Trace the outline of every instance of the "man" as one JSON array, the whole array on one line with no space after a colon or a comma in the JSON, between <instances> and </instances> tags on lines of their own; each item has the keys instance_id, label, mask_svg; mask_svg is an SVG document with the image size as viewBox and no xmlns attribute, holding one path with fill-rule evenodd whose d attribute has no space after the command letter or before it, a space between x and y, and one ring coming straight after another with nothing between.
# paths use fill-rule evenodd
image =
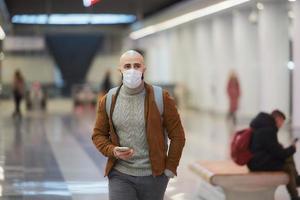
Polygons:
<instances>
[{"instance_id":1,"label":"man","mask_svg":"<svg viewBox=\"0 0 300 200\"><path fill-rule=\"evenodd\" d=\"M289 176L289 182L287 185L287 189L292 199L293 200L299 200L297 188L300 182L299 176L297 171L295 165L292 155L296 152L295 140L292 145L286 148L283 147L278 141L277 133L279 128L282 127L286 117L282 112L278 110L274 110L271 115L263 112L259 113L251 122L250 127L254 129L251 142L250 149L254 156L253 157L248 164L248 168L252 171L277 171L282 170L286 172Z\"/></svg>"},{"instance_id":2,"label":"man","mask_svg":"<svg viewBox=\"0 0 300 200\"><path fill-rule=\"evenodd\" d=\"M122 75L122 81L123 83L112 97L110 111L106 113L106 106L107 94L100 100L92 139L98 150L104 155L108 157L105 173L108 177L109 181L109 200L163 200L164 195L169 179L176 175L176 172L185 142L185 137L183 128L174 101L169 95L167 91L163 91L163 112L161 116L155 100L153 87L144 82L144 75L146 68L144 64L143 56L135 51L131 50L124 53L120 58L119 69ZM169 148L166 147L165 129L170 140Z\"/></svg>"}]
</instances>

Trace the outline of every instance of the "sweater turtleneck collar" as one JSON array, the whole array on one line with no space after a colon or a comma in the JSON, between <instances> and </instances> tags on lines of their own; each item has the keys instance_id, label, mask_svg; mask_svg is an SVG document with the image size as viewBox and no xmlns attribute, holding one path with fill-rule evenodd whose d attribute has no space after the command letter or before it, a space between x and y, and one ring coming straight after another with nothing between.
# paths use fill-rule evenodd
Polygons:
<instances>
[{"instance_id":1,"label":"sweater turtleneck collar","mask_svg":"<svg viewBox=\"0 0 300 200\"><path fill-rule=\"evenodd\" d=\"M140 93L144 90L145 86L144 85L144 80L137 88L133 88L133 89L128 87L123 84L122 88L123 88L125 93L130 95L134 95Z\"/></svg>"}]
</instances>

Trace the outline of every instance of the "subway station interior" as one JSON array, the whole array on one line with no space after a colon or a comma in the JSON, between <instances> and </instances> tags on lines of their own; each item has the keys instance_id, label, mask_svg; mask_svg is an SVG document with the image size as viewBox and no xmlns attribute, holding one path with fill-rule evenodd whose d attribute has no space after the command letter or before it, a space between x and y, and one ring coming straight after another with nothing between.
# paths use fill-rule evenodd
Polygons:
<instances>
[{"instance_id":1,"label":"subway station interior","mask_svg":"<svg viewBox=\"0 0 300 200\"><path fill-rule=\"evenodd\" d=\"M300 0L32 0L0 0L0 200L117 200L109 198L109 179L104 173L107 159L95 146L92 139L97 113L100 101L110 88L120 86L124 77L119 69L121 55L128 50L134 50L144 57L145 71L143 75L144 81L148 84L159 86L168 92L176 104L185 135L185 144L175 178L170 177L163 200L211 200L264 199L287 200L291 198L285 186L286 174L267 172L261 175L248 171L239 172L247 166L229 166L223 163L233 163L230 149L235 132L247 128L254 117L261 112L271 113L275 109L282 111L287 119L278 133L278 139L284 148L289 146L300 134ZM300 170L300 144L296 143L294 156L296 168ZM273 193L267 198L261 198L261 191L273 183ZM213 184L214 178L219 176L225 180L224 185ZM233 197L231 188L241 197ZM19 87L23 88L19 95L15 91ZM199 163L213 163L207 165ZM240 177L242 181L235 180Z\"/></svg>"}]
</instances>

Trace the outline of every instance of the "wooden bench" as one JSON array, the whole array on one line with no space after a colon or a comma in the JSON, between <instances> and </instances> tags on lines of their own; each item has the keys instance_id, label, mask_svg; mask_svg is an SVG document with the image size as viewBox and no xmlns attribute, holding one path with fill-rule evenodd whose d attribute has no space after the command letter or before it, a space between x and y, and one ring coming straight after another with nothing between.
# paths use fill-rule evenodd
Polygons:
<instances>
[{"instance_id":1,"label":"wooden bench","mask_svg":"<svg viewBox=\"0 0 300 200\"><path fill-rule=\"evenodd\" d=\"M249 172L248 168L237 165L231 161L200 161L191 164L190 167L192 171L201 176L205 180L211 184L215 186L219 186L223 189L226 199L227 200L274 200L275 191L279 185L288 184L289 178L287 174L283 172Z\"/></svg>"}]
</instances>

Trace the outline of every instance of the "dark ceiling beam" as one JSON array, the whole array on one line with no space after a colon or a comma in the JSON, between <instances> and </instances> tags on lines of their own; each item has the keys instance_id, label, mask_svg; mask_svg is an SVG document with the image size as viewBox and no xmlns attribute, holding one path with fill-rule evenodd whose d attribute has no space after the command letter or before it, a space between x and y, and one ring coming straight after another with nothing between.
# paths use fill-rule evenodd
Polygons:
<instances>
[{"instance_id":1,"label":"dark ceiling beam","mask_svg":"<svg viewBox=\"0 0 300 200\"><path fill-rule=\"evenodd\" d=\"M127 26L118 25L110 26L101 25L101 26L90 25L86 25L80 26L81 25L69 26L60 26L50 25L52 26L44 25L18 25L14 24L14 35L42 35L54 33L55 34L65 33L69 33L98 34L111 35L122 36L122 35L127 33L128 29Z\"/></svg>"},{"instance_id":2,"label":"dark ceiling beam","mask_svg":"<svg viewBox=\"0 0 300 200\"><path fill-rule=\"evenodd\" d=\"M59 13L63 14L72 13L120 13L129 14L134 13L134 9L128 1L129 0L103 0L91 7L83 7L83 0L5 0L7 4L9 10L12 15L19 14L30 14L47 13L50 11L53 13Z\"/></svg>"},{"instance_id":3,"label":"dark ceiling beam","mask_svg":"<svg viewBox=\"0 0 300 200\"><path fill-rule=\"evenodd\" d=\"M52 13L112 13L137 14L137 6L139 10L139 15L142 15L142 17L146 17L153 14L158 12L168 7L181 1L188 1L186 0L101 0L101 2L97 3L93 6L87 8L83 6L82 0L4 0L7 4L8 9L11 15L20 14L32 14L49 13L49 11Z\"/></svg>"}]
</instances>

